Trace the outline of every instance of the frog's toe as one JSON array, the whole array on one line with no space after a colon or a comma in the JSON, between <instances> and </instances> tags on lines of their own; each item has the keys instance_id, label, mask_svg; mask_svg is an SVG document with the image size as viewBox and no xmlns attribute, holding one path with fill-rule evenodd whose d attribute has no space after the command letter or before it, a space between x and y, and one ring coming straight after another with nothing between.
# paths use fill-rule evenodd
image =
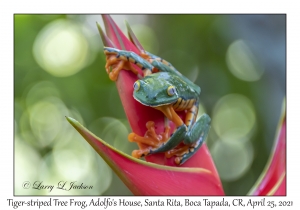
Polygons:
<instances>
[{"instance_id":1,"label":"frog's toe","mask_svg":"<svg viewBox=\"0 0 300 210\"><path fill-rule=\"evenodd\" d=\"M163 142L159 147L155 149L150 151L150 153L166 152L167 151L171 150L177 146L182 140L184 137L186 130L186 126L183 124L182 126L178 127L176 131L172 134L172 136Z\"/></svg>"},{"instance_id":2,"label":"frog's toe","mask_svg":"<svg viewBox=\"0 0 300 210\"><path fill-rule=\"evenodd\" d=\"M175 159L175 163L178 165L180 165L187 161L190 158L198 151L201 146L203 142L204 141L200 138L198 141L191 145L190 146L186 145L182 147L182 149L177 152L173 152L173 156L178 156Z\"/></svg>"},{"instance_id":3,"label":"frog's toe","mask_svg":"<svg viewBox=\"0 0 300 210\"><path fill-rule=\"evenodd\" d=\"M116 81L120 72L122 69L131 71L135 74L138 74L138 72L130 63L124 56L112 55L107 55L106 63L105 67L106 71L109 75L109 77L112 81ZM111 69L112 67L112 71Z\"/></svg>"},{"instance_id":4,"label":"frog's toe","mask_svg":"<svg viewBox=\"0 0 300 210\"><path fill-rule=\"evenodd\" d=\"M135 157L139 158L146 155L155 153L160 152L160 148L162 148L165 144L169 138L169 134L170 128L169 126L166 126L164 132L158 135L155 130L155 123L152 121L148 121L146 124L147 130L144 136L140 136L134 133L130 133L128 136L128 140L131 142L135 142L139 145L139 150L135 150L132 152L132 156Z\"/></svg>"},{"instance_id":5,"label":"frog's toe","mask_svg":"<svg viewBox=\"0 0 300 210\"><path fill-rule=\"evenodd\" d=\"M158 139L154 138L150 137L152 136L147 136L143 137L138 135L134 133L130 133L128 136L128 140L131 142L141 143L149 146L156 147L159 143Z\"/></svg>"},{"instance_id":6,"label":"frog's toe","mask_svg":"<svg viewBox=\"0 0 300 210\"><path fill-rule=\"evenodd\" d=\"M147 148L147 149L134 150L132 151L132 155L134 158L138 158L139 159L140 158L148 155L150 151L151 150Z\"/></svg>"},{"instance_id":7,"label":"frog's toe","mask_svg":"<svg viewBox=\"0 0 300 210\"><path fill-rule=\"evenodd\" d=\"M156 148L159 143L157 139L150 137L151 136L142 137L134 133L130 133L128 136L128 140L131 142L135 142L138 144L139 148L139 150L133 150L132 152L132 156L136 158L140 158L146 156L152 152L153 148Z\"/></svg>"}]
</instances>

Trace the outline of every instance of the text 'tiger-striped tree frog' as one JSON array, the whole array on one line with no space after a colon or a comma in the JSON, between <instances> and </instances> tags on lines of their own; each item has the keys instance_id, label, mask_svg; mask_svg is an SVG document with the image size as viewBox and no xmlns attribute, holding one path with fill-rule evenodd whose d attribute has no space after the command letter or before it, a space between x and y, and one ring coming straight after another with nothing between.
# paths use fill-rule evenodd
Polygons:
<instances>
[{"instance_id":1,"label":"text 'tiger-striped tree frog'","mask_svg":"<svg viewBox=\"0 0 300 210\"><path fill-rule=\"evenodd\" d=\"M145 124L148 130L144 137L138 135L134 133L129 134L128 139L132 142L138 142L149 146L148 147L133 151L132 156L138 158L151 154L164 152L167 159L175 155L175 162L178 166L183 163L191 157L201 146L207 137L210 127L210 117L205 113L196 121L198 110L200 91L200 87L195 84L185 77L168 62L159 57L147 52L141 52L139 56L133 52L106 47L104 47L104 52L106 56L106 70L111 80L116 80L121 69L131 70L136 75L138 71L130 64L135 64L143 70L144 77L136 81L133 86L133 98L145 106L149 106L161 111L167 119L172 121L177 127L176 131L171 136L169 133L170 127L166 123L164 133L158 136L155 132L154 122L150 121ZM186 115L185 122L181 119L175 111L186 111Z\"/></svg>"}]
</instances>

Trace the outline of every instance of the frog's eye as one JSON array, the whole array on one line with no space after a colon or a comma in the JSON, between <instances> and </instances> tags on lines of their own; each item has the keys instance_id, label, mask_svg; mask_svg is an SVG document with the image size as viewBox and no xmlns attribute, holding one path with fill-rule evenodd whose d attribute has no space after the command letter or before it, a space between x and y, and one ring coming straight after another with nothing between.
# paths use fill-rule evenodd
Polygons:
<instances>
[{"instance_id":1,"label":"frog's eye","mask_svg":"<svg viewBox=\"0 0 300 210\"><path fill-rule=\"evenodd\" d=\"M173 86L169 86L167 90L167 94L170 96L173 96L176 92L176 88Z\"/></svg>"},{"instance_id":2,"label":"frog's eye","mask_svg":"<svg viewBox=\"0 0 300 210\"><path fill-rule=\"evenodd\" d=\"M137 81L133 84L133 89L136 91L138 91L140 87L140 83L141 82Z\"/></svg>"}]
</instances>

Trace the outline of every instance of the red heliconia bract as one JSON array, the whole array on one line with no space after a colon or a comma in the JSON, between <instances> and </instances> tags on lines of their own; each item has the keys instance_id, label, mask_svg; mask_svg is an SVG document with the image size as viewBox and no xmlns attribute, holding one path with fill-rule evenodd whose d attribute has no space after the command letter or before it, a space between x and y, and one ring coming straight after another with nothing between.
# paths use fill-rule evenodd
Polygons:
<instances>
[{"instance_id":1,"label":"red heliconia bract","mask_svg":"<svg viewBox=\"0 0 300 210\"><path fill-rule=\"evenodd\" d=\"M266 166L259 179L252 189L249 193L251 195L286 195L286 126L285 109L285 105L283 105L283 113L281 117L273 149L270 156L269 160Z\"/></svg>"},{"instance_id":2,"label":"red heliconia bract","mask_svg":"<svg viewBox=\"0 0 300 210\"><path fill-rule=\"evenodd\" d=\"M219 181L218 177L210 171L202 168L171 167L147 162L145 161L134 158L116 149L97 137L72 118L67 118L68 120L74 127L87 141L114 171L134 195L222 195L224 194L221 183Z\"/></svg>"}]
</instances>

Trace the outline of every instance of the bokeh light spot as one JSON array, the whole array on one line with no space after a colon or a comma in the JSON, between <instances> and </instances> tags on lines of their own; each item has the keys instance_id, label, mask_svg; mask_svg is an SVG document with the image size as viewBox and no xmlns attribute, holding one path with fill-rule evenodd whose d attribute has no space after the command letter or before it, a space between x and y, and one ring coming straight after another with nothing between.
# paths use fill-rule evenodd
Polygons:
<instances>
[{"instance_id":1,"label":"bokeh light spot","mask_svg":"<svg viewBox=\"0 0 300 210\"><path fill-rule=\"evenodd\" d=\"M109 143L119 150L120 150L127 153L131 153L130 147L130 143L128 142L127 137L129 133L127 127L119 120L114 118L108 117L103 117L93 121L89 127L89 128L94 134L98 136L105 141Z\"/></svg>"},{"instance_id":2,"label":"bokeh light spot","mask_svg":"<svg viewBox=\"0 0 300 210\"><path fill-rule=\"evenodd\" d=\"M186 74L186 76L190 81L195 82L197 79L199 75L199 69L196 65L193 69L189 70Z\"/></svg>"},{"instance_id":3,"label":"bokeh light spot","mask_svg":"<svg viewBox=\"0 0 300 210\"><path fill-rule=\"evenodd\" d=\"M39 192L38 191L31 188L25 190L22 186L25 181L33 182L37 180L38 172L37 168L36 166L40 164L41 159L40 156L35 149L21 139L16 134L15 139L15 165L14 163L15 170L14 175L15 173L15 194L18 195L26 195L39 194Z\"/></svg>"},{"instance_id":4,"label":"bokeh light spot","mask_svg":"<svg viewBox=\"0 0 300 210\"><path fill-rule=\"evenodd\" d=\"M54 76L60 77L64 77L72 75L76 73L86 66L88 61L89 53L89 46L88 42L83 34L79 24L66 20L61 19L52 22L47 25L41 30L36 39L33 46L33 53L35 58L37 62L43 69L49 73Z\"/></svg>"},{"instance_id":5,"label":"bokeh light spot","mask_svg":"<svg viewBox=\"0 0 300 210\"><path fill-rule=\"evenodd\" d=\"M60 93L59 91L53 83L48 81L40 81L42 82L38 82L31 87L26 95L26 106L29 107L30 107L36 103L36 102L48 97L60 97Z\"/></svg>"},{"instance_id":6,"label":"bokeh light spot","mask_svg":"<svg viewBox=\"0 0 300 210\"><path fill-rule=\"evenodd\" d=\"M250 142L245 143L241 142L230 142L218 141L214 143L211 149L212 156L218 170L220 176L222 180L233 181L239 179L250 167L253 160L253 148Z\"/></svg>"},{"instance_id":7,"label":"bokeh light spot","mask_svg":"<svg viewBox=\"0 0 300 210\"><path fill-rule=\"evenodd\" d=\"M236 94L231 94L223 97L217 102L213 110L212 121L212 126L215 131L220 139L226 141L244 141L248 140L253 135L253 131L255 127L256 118L255 113L254 107L251 101L246 97L242 95Z\"/></svg>"},{"instance_id":8,"label":"bokeh light spot","mask_svg":"<svg viewBox=\"0 0 300 210\"><path fill-rule=\"evenodd\" d=\"M92 163L89 161L90 157L83 151L81 151L77 148L72 147L71 149L54 149L52 154L55 162L57 172L60 173L63 179L76 180L80 180L87 172L90 167L88 166Z\"/></svg>"},{"instance_id":9,"label":"bokeh light spot","mask_svg":"<svg viewBox=\"0 0 300 210\"><path fill-rule=\"evenodd\" d=\"M58 189L56 188L53 192L44 191L45 194L53 195L100 195L107 190L111 183L112 179L112 172L108 165L101 158L88 143L83 140L81 136L75 135L72 140L72 143L64 147L60 146L54 148L52 152L48 153L44 158L40 168L41 172L39 178L40 180L44 180L45 183L55 183L56 185L60 182L66 182L64 188L70 187L71 182L76 182L75 185L83 184L83 186L92 186L92 189L72 189L69 191Z\"/></svg>"},{"instance_id":10,"label":"bokeh light spot","mask_svg":"<svg viewBox=\"0 0 300 210\"><path fill-rule=\"evenodd\" d=\"M245 81L256 81L260 79L263 74L264 70L262 66L260 64L258 60L251 51L249 47L247 45L243 40L235 40L229 47L227 51L226 56L227 65L232 74L238 78Z\"/></svg>"},{"instance_id":11,"label":"bokeh light spot","mask_svg":"<svg viewBox=\"0 0 300 210\"><path fill-rule=\"evenodd\" d=\"M196 119L197 121L204 113L205 115L206 111L202 103L199 103L197 116Z\"/></svg>"},{"instance_id":12,"label":"bokeh light spot","mask_svg":"<svg viewBox=\"0 0 300 210\"><path fill-rule=\"evenodd\" d=\"M50 145L61 130L63 128L63 124L65 124L65 120L64 116L68 116L68 111L64 105L61 100L55 97L49 97L45 99L37 102L33 106L29 107L30 124L32 131L36 138L39 142L40 147L44 147Z\"/></svg>"}]
</instances>

